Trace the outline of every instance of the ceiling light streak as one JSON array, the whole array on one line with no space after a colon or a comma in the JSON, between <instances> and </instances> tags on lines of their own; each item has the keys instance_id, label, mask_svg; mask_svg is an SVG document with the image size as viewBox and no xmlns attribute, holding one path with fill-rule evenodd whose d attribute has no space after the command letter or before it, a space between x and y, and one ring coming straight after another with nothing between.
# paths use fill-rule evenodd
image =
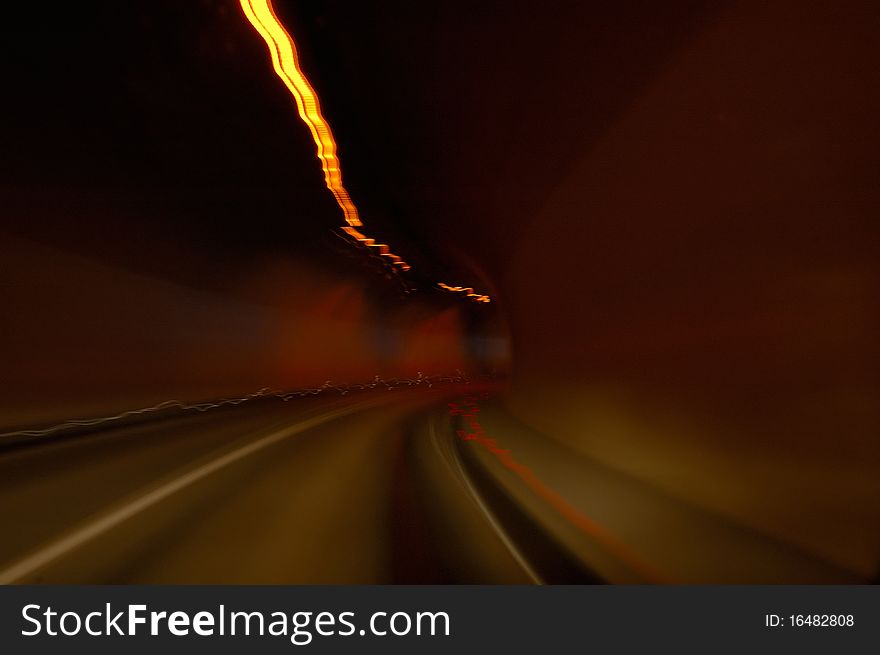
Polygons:
<instances>
[{"instance_id":1,"label":"ceiling light streak","mask_svg":"<svg viewBox=\"0 0 880 655\"><path fill-rule=\"evenodd\" d=\"M469 298L476 302L487 303L491 302L490 296L476 293L473 288L467 287L453 286L438 281L437 286L442 289L450 292L459 293L464 293Z\"/></svg>"},{"instance_id":2,"label":"ceiling light streak","mask_svg":"<svg viewBox=\"0 0 880 655\"><path fill-rule=\"evenodd\" d=\"M407 271L412 267L396 254L392 253L389 246L375 241L356 228L364 226L357 209L343 184L341 166L337 153L337 146L328 122L321 112L318 95L300 67L295 44L291 36L284 27L274 11L271 0L239 0L247 19L265 41L268 46L274 70L295 99L300 118L308 127L316 146L317 156L321 163L326 186L332 193L342 211L346 225L341 228L350 237L389 261L394 270ZM453 287L440 283L438 288L455 292L466 291L466 297L479 302L489 302L489 296L477 294L471 288Z\"/></svg>"},{"instance_id":3,"label":"ceiling light streak","mask_svg":"<svg viewBox=\"0 0 880 655\"><path fill-rule=\"evenodd\" d=\"M336 151L337 147L329 125L322 114L317 94L301 70L293 40L281 24L268 0L241 0L240 4L247 18L267 43L275 72L294 97L301 119L309 128L317 148L317 155L321 163L327 188L331 191L343 212L346 223L350 226L363 226L357 210L342 182L341 167Z\"/></svg>"}]
</instances>

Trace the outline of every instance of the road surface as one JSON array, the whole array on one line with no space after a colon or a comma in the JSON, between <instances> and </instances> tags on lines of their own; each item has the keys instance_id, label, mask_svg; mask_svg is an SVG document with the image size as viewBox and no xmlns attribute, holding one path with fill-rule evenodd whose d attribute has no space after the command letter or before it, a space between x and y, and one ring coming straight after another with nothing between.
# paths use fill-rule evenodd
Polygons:
<instances>
[{"instance_id":1,"label":"road surface","mask_svg":"<svg viewBox=\"0 0 880 655\"><path fill-rule=\"evenodd\" d=\"M0 583L433 583L766 582L851 582L853 575L657 493L645 485L585 460L515 421L486 394L466 385L450 384L428 389L373 390L339 396L262 400L200 413L169 413L6 446L0 453L0 516L5 536L0 542Z\"/></svg>"}]
</instances>

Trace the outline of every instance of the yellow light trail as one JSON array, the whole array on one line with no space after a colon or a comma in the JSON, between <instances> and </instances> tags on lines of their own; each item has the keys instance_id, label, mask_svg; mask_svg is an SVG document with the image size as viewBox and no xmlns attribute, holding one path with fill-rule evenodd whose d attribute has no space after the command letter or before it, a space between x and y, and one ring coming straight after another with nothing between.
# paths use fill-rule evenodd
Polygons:
<instances>
[{"instance_id":1,"label":"yellow light trail","mask_svg":"<svg viewBox=\"0 0 880 655\"><path fill-rule=\"evenodd\" d=\"M295 43L276 15L270 0L239 0L245 16L267 44L275 72L285 85L295 100L300 118L308 127L315 143L327 188L331 191L342 211L346 225L342 228L345 233L368 248L376 249L381 256L390 260L392 265L404 271L410 270L411 266L391 251L388 245L379 243L368 237L356 228L364 226L356 207L343 184L341 166L337 153L337 146L328 122L322 114L317 94L300 67ZM437 283L439 288L452 292L465 292L466 296L478 302L491 302L488 296L474 293L473 289Z\"/></svg>"},{"instance_id":2,"label":"yellow light trail","mask_svg":"<svg viewBox=\"0 0 880 655\"><path fill-rule=\"evenodd\" d=\"M472 287L451 286L439 281L437 286L447 291L457 293L464 293L467 297L472 299L477 302L481 302L486 303L490 302L489 296L476 293Z\"/></svg>"},{"instance_id":3,"label":"yellow light trail","mask_svg":"<svg viewBox=\"0 0 880 655\"><path fill-rule=\"evenodd\" d=\"M267 43L275 72L286 86L295 99L301 119L308 126L317 147L317 155L321 163L327 188L332 192L344 214L346 222L351 226L362 226L357 210L343 185L336 144L329 125L322 114L316 92L300 69L295 44L275 14L271 3L266 0L241 0L241 5L247 18Z\"/></svg>"}]
</instances>

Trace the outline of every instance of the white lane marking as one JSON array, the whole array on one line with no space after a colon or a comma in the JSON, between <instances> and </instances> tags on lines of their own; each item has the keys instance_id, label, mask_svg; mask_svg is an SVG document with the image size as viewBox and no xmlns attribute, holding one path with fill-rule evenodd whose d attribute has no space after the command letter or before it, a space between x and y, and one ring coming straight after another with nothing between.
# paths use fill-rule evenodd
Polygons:
<instances>
[{"instance_id":1,"label":"white lane marking","mask_svg":"<svg viewBox=\"0 0 880 655\"><path fill-rule=\"evenodd\" d=\"M471 498L488 522L493 530L514 559L533 582L538 585L545 585L544 581L529 563L507 534L492 512L485 503L480 494L470 481L459 460L458 456L454 452L444 452L440 444L439 436L435 429L435 417L429 421L429 430L432 442L439 455L449 468L451 473L463 483Z\"/></svg>"},{"instance_id":2,"label":"white lane marking","mask_svg":"<svg viewBox=\"0 0 880 655\"><path fill-rule=\"evenodd\" d=\"M324 413L270 434L208 462L134 499L128 503L82 526L66 536L52 542L0 572L0 584L12 584L33 573L152 506L213 473L273 444L321 424L382 402L371 400L348 407Z\"/></svg>"}]
</instances>

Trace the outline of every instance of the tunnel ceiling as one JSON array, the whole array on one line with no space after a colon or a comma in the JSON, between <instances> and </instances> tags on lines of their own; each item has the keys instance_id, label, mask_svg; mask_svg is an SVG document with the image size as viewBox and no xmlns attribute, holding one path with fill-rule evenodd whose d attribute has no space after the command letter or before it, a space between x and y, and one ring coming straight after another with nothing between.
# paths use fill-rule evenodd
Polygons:
<instances>
[{"instance_id":1,"label":"tunnel ceiling","mask_svg":"<svg viewBox=\"0 0 880 655\"><path fill-rule=\"evenodd\" d=\"M503 271L523 229L570 166L612 124L644 86L711 15L703 2L662 3L553 3L549 9L525 2L490 3L345 3L331 0L317 3L277 2L280 13L302 44L303 57L323 95L325 109L336 130L352 193L366 208L364 213L376 217L431 250L435 275L442 275L447 261L476 266L495 279Z\"/></svg>"},{"instance_id":2,"label":"tunnel ceiling","mask_svg":"<svg viewBox=\"0 0 880 655\"><path fill-rule=\"evenodd\" d=\"M558 3L549 11L521 1L481 7L470 3L344 3L332 0L304 3L278 0L276 9L299 43L304 65L319 93L339 143L346 183L370 224L430 278L479 283L479 268L492 279L502 270L509 249L561 175L707 15L701 2L680 3L636 11L629 3ZM31 222L5 226L13 231L101 254L116 252L123 263L186 278L199 253L283 252L313 257L316 243L327 249L327 232L338 224L338 211L322 186L306 130L296 119L291 101L268 67L263 45L245 22L236 3L207 1L186 6L165 2L136 5L103 3L20 17L24 28L4 43L7 78L18 89L8 108L19 125L9 138L4 174L21 188L44 186L58 190L42 194ZM184 246L161 261L125 244L166 234ZM33 205L33 195L18 190L10 200L24 212ZM137 216L121 231L115 217L121 210ZM51 46L34 48L37 37Z\"/></svg>"}]
</instances>

